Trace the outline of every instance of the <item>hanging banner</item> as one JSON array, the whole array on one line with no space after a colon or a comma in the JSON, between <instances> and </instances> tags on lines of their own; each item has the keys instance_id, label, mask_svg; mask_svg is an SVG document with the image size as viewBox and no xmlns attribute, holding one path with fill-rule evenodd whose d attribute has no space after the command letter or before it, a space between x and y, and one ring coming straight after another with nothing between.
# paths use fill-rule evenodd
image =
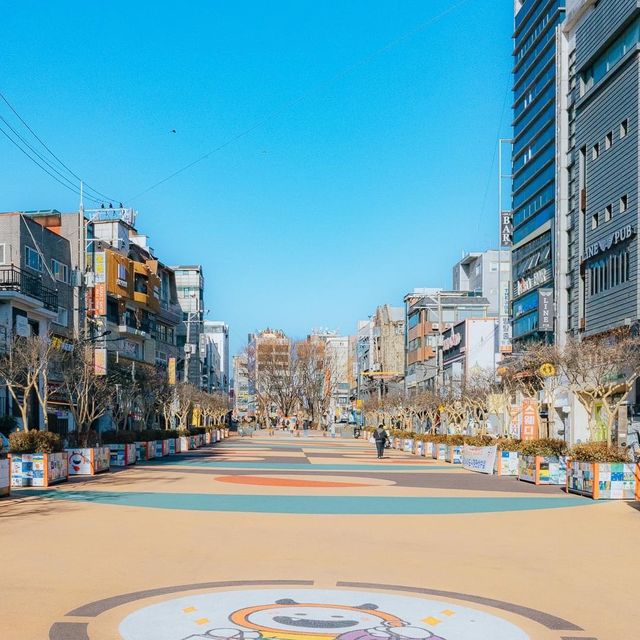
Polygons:
<instances>
[{"instance_id":1,"label":"hanging banner","mask_svg":"<svg viewBox=\"0 0 640 640\"><path fill-rule=\"evenodd\" d=\"M463 445L462 462L463 468L473 471L488 474L494 474L494 469L497 449L496 445L483 447Z\"/></svg>"},{"instance_id":2,"label":"hanging banner","mask_svg":"<svg viewBox=\"0 0 640 640\"><path fill-rule=\"evenodd\" d=\"M534 399L526 398L522 400L522 421L521 440L531 440L539 438L539 421L538 402Z\"/></svg>"},{"instance_id":3,"label":"hanging banner","mask_svg":"<svg viewBox=\"0 0 640 640\"><path fill-rule=\"evenodd\" d=\"M169 385L176 385L176 358L171 356L168 360L167 370L168 380Z\"/></svg>"},{"instance_id":4,"label":"hanging banner","mask_svg":"<svg viewBox=\"0 0 640 640\"><path fill-rule=\"evenodd\" d=\"M512 353L512 347L511 341L512 335L512 331L510 307L510 282L508 279L501 283L500 301L501 307L499 334L499 349L500 353Z\"/></svg>"},{"instance_id":5,"label":"hanging banner","mask_svg":"<svg viewBox=\"0 0 640 640\"><path fill-rule=\"evenodd\" d=\"M107 371L107 350L103 348L96 348L94 351L94 369L95 375L106 375Z\"/></svg>"},{"instance_id":6,"label":"hanging banner","mask_svg":"<svg viewBox=\"0 0 640 640\"><path fill-rule=\"evenodd\" d=\"M553 289L538 289L538 330L542 332L552 332L554 328Z\"/></svg>"}]
</instances>

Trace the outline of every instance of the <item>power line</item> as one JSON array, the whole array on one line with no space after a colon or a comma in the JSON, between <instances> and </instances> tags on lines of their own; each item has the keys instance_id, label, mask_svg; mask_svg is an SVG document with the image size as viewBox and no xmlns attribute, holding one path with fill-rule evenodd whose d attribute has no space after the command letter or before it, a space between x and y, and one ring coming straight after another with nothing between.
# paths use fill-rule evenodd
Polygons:
<instances>
[{"instance_id":1,"label":"power line","mask_svg":"<svg viewBox=\"0 0 640 640\"><path fill-rule=\"evenodd\" d=\"M75 183L62 173L54 166L32 146L20 135L4 117L0 116L0 120L4 123L22 143L27 147L56 174L63 180L65 181L75 188ZM86 195L87 198L96 202L101 202L91 196L91 195Z\"/></svg>"},{"instance_id":2,"label":"power line","mask_svg":"<svg viewBox=\"0 0 640 640\"><path fill-rule=\"evenodd\" d=\"M42 165L34 158L17 142L8 134L2 126L0 126L0 132L25 155L40 168L51 177L58 182L64 187L68 189L74 193L78 196L80 196L80 191L74 188L61 180L53 173L49 171L46 167Z\"/></svg>"},{"instance_id":3,"label":"power line","mask_svg":"<svg viewBox=\"0 0 640 640\"><path fill-rule=\"evenodd\" d=\"M328 80L318 85L295 99L279 110L275 110L253 125L237 134L219 145L133 196L127 199L127 202L131 202L149 192L208 158L212 155L251 133L271 120L281 116L288 112L301 103L308 99L311 95L331 86L340 79L352 73L357 69L367 64L376 58L415 36L419 33L471 0L460 0L446 9L425 21L413 29L390 41L382 47L371 53L337 73Z\"/></svg>"},{"instance_id":4,"label":"power line","mask_svg":"<svg viewBox=\"0 0 640 640\"><path fill-rule=\"evenodd\" d=\"M83 187L92 191L98 196L108 201L115 201L117 200L102 193L89 185L84 179L79 176L64 163L35 132L12 105L8 100L4 94L0 91L0 97L20 121L52 157L77 180L83 182ZM10 125L5 121L5 123L29 146L23 138L16 133ZM97 202L101 201L97 199L89 198Z\"/></svg>"}]
</instances>

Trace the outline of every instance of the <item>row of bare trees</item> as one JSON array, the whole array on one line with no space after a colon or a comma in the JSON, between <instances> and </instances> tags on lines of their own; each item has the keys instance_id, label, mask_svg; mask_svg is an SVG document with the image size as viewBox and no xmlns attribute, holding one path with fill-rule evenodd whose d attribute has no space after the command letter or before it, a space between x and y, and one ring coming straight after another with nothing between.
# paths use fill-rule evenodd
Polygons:
<instances>
[{"instance_id":1,"label":"row of bare trees","mask_svg":"<svg viewBox=\"0 0 640 640\"><path fill-rule=\"evenodd\" d=\"M382 423L410 430L417 424L421 429L434 431L445 427L452 433L472 432L479 434L487 434L489 415L498 416L502 434L507 434L509 420L519 418L511 412L520 410L519 399L526 398L540 400L549 407L553 407L559 392L573 396L584 409L591 439L605 441L610 445L614 439L616 424L640 373L640 338L625 330L600 337L580 340L570 339L562 347L540 343L532 343L504 360L496 372L477 370L467 380L433 390L422 391L407 399L400 394L386 398L382 404L375 399L369 399L363 407L368 424ZM549 436L549 421L543 423L543 436Z\"/></svg>"},{"instance_id":2,"label":"row of bare trees","mask_svg":"<svg viewBox=\"0 0 640 640\"><path fill-rule=\"evenodd\" d=\"M328 414L340 376L339 367L335 354L323 340L309 339L291 343L284 352L281 343L265 344L261 345L259 353L250 356L256 360L256 383L255 388L258 413L262 420L266 422L273 410L282 417L300 413L310 420L312 424L317 424L323 416Z\"/></svg>"},{"instance_id":3,"label":"row of bare trees","mask_svg":"<svg viewBox=\"0 0 640 640\"><path fill-rule=\"evenodd\" d=\"M166 427L187 428L195 413L199 425L220 424L228 410L228 400L225 394L208 394L187 383L172 385L168 382L166 372L153 368L140 367L134 377L129 370L115 365L106 375L96 370L94 359L94 346L86 341L64 342L46 336L14 337L0 357L0 383L5 385L21 418L22 428L27 431L31 427L30 420L40 421L30 414L35 396L47 429L50 402L64 403L72 414L75 425L75 435L79 443L86 444L92 429L101 417L110 414L115 428L121 430L144 428L157 423Z\"/></svg>"}]
</instances>

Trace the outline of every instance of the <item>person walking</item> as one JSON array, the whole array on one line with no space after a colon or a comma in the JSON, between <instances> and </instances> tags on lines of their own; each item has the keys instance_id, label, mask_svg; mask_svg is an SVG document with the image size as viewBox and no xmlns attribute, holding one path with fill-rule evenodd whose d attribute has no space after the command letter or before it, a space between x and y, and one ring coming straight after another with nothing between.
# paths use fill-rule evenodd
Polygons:
<instances>
[{"instance_id":1,"label":"person walking","mask_svg":"<svg viewBox=\"0 0 640 640\"><path fill-rule=\"evenodd\" d=\"M387 432L382 424L380 424L374 433L373 438L374 438L377 451L377 458L382 460L386 443L388 438Z\"/></svg>"}]
</instances>

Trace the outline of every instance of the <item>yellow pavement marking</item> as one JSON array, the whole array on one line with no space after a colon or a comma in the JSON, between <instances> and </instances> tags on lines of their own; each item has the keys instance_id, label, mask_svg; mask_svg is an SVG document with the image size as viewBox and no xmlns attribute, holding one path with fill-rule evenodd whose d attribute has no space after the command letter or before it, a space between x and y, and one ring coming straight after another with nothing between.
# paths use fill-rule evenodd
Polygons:
<instances>
[{"instance_id":1,"label":"yellow pavement marking","mask_svg":"<svg viewBox=\"0 0 640 640\"><path fill-rule=\"evenodd\" d=\"M441 613L447 616L451 616L455 615L455 612L451 610L447 609L444 610L439 613Z\"/></svg>"},{"instance_id":2,"label":"yellow pavement marking","mask_svg":"<svg viewBox=\"0 0 640 640\"><path fill-rule=\"evenodd\" d=\"M429 625L434 626L442 622L440 619L431 616L424 618L422 621Z\"/></svg>"},{"instance_id":3,"label":"yellow pavement marking","mask_svg":"<svg viewBox=\"0 0 640 640\"><path fill-rule=\"evenodd\" d=\"M207 618L198 618L200 619L196 619L195 622L197 625L201 625L205 624L209 622L209 619Z\"/></svg>"},{"instance_id":4,"label":"yellow pavement marking","mask_svg":"<svg viewBox=\"0 0 640 640\"><path fill-rule=\"evenodd\" d=\"M183 612L186 613L191 613L197 610L197 608L192 606L184 608L183 607Z\"/></svg>"}]
</instances>

